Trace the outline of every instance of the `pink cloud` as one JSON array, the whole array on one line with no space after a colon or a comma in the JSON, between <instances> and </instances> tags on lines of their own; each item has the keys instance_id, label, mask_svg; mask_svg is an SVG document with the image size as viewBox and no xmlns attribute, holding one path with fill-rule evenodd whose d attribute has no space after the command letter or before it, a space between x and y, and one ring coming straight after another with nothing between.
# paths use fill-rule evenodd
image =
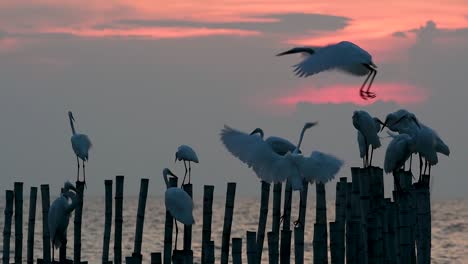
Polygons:
<instances>
[{"instance_id":1,"label":"pink cloud","mask_svg":"<svg viewBox=\"0 0 468 264\"><path fill-rule=\"evenodd\" d=\"M376 99L368 100L363 100L359 95L359 86L341 85L333 86L322 88L311 88L309 87L300 89L288 95L281 96L270 101L271 104L285 106L287 107L294 106L299 103L326 104L335 104L350 103L358 105L367 105L372 104L378 101L389 102L394 102L400 104L410 104L421 103L427 100L429 95L426 91L418 87L407 84L395 83L386 83L382 84L377 84L372 87L372 89L377 95Z\"/></svg>"}]
</instances>

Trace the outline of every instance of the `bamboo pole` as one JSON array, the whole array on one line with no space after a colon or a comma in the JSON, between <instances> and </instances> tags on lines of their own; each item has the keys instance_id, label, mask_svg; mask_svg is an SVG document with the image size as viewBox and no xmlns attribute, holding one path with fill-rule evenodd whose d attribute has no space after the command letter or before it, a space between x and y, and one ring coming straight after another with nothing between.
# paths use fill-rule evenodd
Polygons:
<instances>
[{"instance_id":1,"label":"bamboo pole","mask_svg":"<svg viewBox=\"0 0 468 264\"><path fill-rule=\"evenodd\" d=\"M299 215L299 219L300 225L303 229L305 229L305 225L306 221L305 222L306 216L307 207L308 187L309 186L308 182L304 182L302 191L300 193Z\"/></svg>"},{"instance_id":2,"label":"bamboo pole","mask_svg":"<svg viewBox=\"0 0 468 264\"><path fill-rule=\"evenodd\" d=\"M166 210L165 224L164 243L164 250L163 263L166 264L170 264L171 262L172 243L173 227L173 220L174 222L172 215ZM174 177L170 177L169 180L169 187L177 187L177 182L178 178Z\"/></svg>"},{"instance_id":3,"label":"bamboo pole","mask_svg":"<svg viewBox=\"0 0 468 264\"><path fill-rule=\"evenodd\" d=\"M279 183L275 183L273 189L273 208L272 231L276 233L278 238L279 237L280 231L280 227L281 207L281 200L282 184L280 181Z\"/></svg>"},{"instance_id":4,"label":"bamboo pole","mask_svg":"<svg viewBox=\"0 0 468 264\"><path fill-rule=\"evenodd\" d=\"M114 242L114 264L122 264L122 236L123 214L123 203L124 181L124 176L118 175L120 176L116 176L116 183L115 206L115 228L114 237L115 235Z\"/></svg>"},{"instance_id":5,"label":"bamboo pole","mask_svg":"<svg viewBox=\"0 0 468 264\"><path fill-rule=\"evenodd\" d=\"M416 195L418 231L419 235L418 238L418 257L417 255L418 264L430 263L431 259L431 215L430 192L429 186L430 180L430 175L423 175L421 183L416 185Z\"/></svg>"},{"instance_id":6,"label":"bamboo pole","mask_svg":"<svg viewBox=\"0 0 468 264\"><path fill-rule=\"evenodd\" d=\"M183 245L183 249L186 251L191 251L192 249L192 225L184 225L184 232ZM185 184L182 186L184 190L192 199L193 201L193 193L192 184ZM193 262L193 261L194 260L190 261Z\"/></svg>"},{"instance_id":7,"label":"bamboo pole","mask_svg":"<svg viewBox=\"0 0 468 264\"><path fill-rule=\"evenodd\" d=\"M67 263L67 248L68 238L66 237L65 236L61 242L61 245L59 249L59 263ZM65 188L61 188L61 194L63 194L65 190L63 189ZM53 247L54 247L53 243L52 246ZM52 257L54 258L55 256ZM53 259L51 260L54 261Z\"/></svg>"},{"instance_id":8,"label":"bamboo pole","mask_svg":"<svg viewBox=\"0 0 468 264\"><path fill-rule=\"evenodd\" d=\"M345 262L345 232L346 210L346 194L347 178L343 176L337 184L336 199L336 218L335 216L336 242L335 251L336 257L335 255L336 260L335 263L344 264Z\"/></svg>"},{"instance_id":9,"label":"bamboo pole","mask_svg":"<svg viewBox=\"0 0 468 264\"><path fill-rule=\"evenodd\" d=\"M398 216L399 224L398 228L399 238L399 242L400 264L411 263L411 231L410 220L410 198L409 187L405 178L405 173L402 171L397 172L401 185L402 191L397 192L398 202Z\"/></svg>"},{"instance_id":10,"label":"bamboo pole","mask_svg":"<svg viewBox=\"0 0 468 264\"><path fill-rule=\"evenodd\" d=\"M353 187L353 183L349 181L346 185L346 244L346 263L357 263L357 255L359 234L359 230L358 228L359 222L354 221L353 216L353 208L352 204L353 200L353 192L352 194Z\"/></svg>"},{"instance_id":11,"label":"bamboo pole","mask_svg":"<svg viewBox=\"0 0 468 264\"><path fill-rule=\"evenodd\" d=\"M383 262L384 254L384 244L383 233L384 215L385 207L384 192L383 169L378 167L370 167L371 183L371 188L370 192L371 198L371 202L370 207L372 211L376 218L376 230L375 228L376 236L376 241L375 248L378 262L381 263Z\"/></svg>"},{"instance_id":12,"label":"bamboo pole","mask_svg":"<svg viewBox=\"0 0 468 264\"><path fill-rule=\"evenodd\" d=\"M253 264L257 263L256 241L256 232L251 231L247 231L246 233L247 241L247 258L248 264Z\"/></svg>"},{"instance_id":13,"label":"bamboo pole","mask_svg":"<svg viewBox=\"0 0 468 264\"><path fill-rule=\"evenodd\" d=\"M43 259L44 263L50 263L51 259L51 255L50 247L51 243L49 230L48 227L48 215L50 204L49 184L43 184L40 186L41 190L42 214L43 244Z\"/></svg>"},{"instance_id":14,"label":"bamboo pole","mask_svg":"<svg viewBox=\"0 0 468 264\"><path fill-rule=\"evenodd\" d=\"M294 228L294 243L295 263L297 264L303 264L304 262L304 227L302 226L298 226Z\"/></svg>"},{"instance_id":15,"label":"bamboo pole","mask_svg":"<svg viewBox=\"0 0 468 264\"><path fill-rule=\"evenodd\" d=\"M331 222L329 223L330 237L330 249L331 263L334 264L338 263L338 257L339 251L338 247L339 235L338 224L335 222Z\"/></svg>"},{"instance_id":16,"label":"bamboo pole","mask_svg":"<svg viewBox=\"0 0 468 264\"><path fill-rule=\"evenodd\" d=\"M359 229L358 233L357 249L357 253L356 257L358 257L360 262L367 264L367 259L365 247L366 242L362 235L362 228L363 226L361 222L360 196L360 188L359 179L361 168L351 167L352 175L353 188L352 195L352 215L353 221L357 221Z\"/></svg>"},{"instance_id":17,"label":"bamboo pole","mask_svg":"<svg viewBox=\"0 0 468 264\"><path fill-rule=\"evenodd\" d=\"M11 231L11 226L13 213L14 193L12 190L5 190L6 202L4 214L5 216L4 224L3 237L3 254L2 261L3 259L3 264L9 264L10 245Z\"/></svg>"},{"instance_id":18,"label":"bamboo pole","mask_svg":"<svg viewBox=\"0 0 468 264\"><path fill-rule=\"evenodd\" d=\"M154 264L162 264L161 253L162 252L154 252L156 253L151 253L151 262L149 263Z\"/></svg>"},{"instance_id":19,"label":"bamboo pole","mask_svg":"<svg viewBox=\"0 0 468 264\"><path fill-rule=\"evenodd\" d=\"M292 188L289 179L286 183L285 190L283 210L283 223L281 233L280 257L280 264L290 264L291 244L291 240L292 232L290 228L291 213L292 195Z\"/></svg>"},{"instance_id":20,"label":"bamboo pole","mask_svg":"<svg viewBox=\"0 0 468 264\"><path fill-rule=\"evenodd\" d=\"M106 180L104 181L105 187L105 222L104 229L103 244L102 263L105 264L111 263L109 261L109 246L111 233L112 219L112 185L113 181L111 180Z\"/></svg>"},{"instance_id":21,"label":"bamboo pole","mask_svg":"<svg viewBox=\"0 0 468 264\"><path fill-rule=\"evenodd\" d=\"M206 254L208 247L208 243L210 242L211 238L212 213L213 195L214 190L214 186L210 185L205 185L204 187L203 206L203 216L202 239L202 250L201 263L204 264L207 262L206 258L207 254Z\"/></svg>"},{"instance_id":22,"label":"bamboo pole","mask_svg":"<svg viewBox=\"0 0 468 264\"><path fill-rule=\"evenodd\" d=\"M262 257L265 234L266 225L268 213L269 197L270 187L270 183L264 182L266 181L261 181L261 203L259 217L259 221L258 225L256 242L257 246L257 259L258 257L257 263L260 264L261 262Z\"/></svg>"},{"instance_id":23,"label":"bamboo pole","mask_svg":"<svg viewBox=\"0 0 468 264\"><path fill-rule=\"evenodd\" d=\"M232 263L235 264L241 264L242 262L242 238L232 238Z\"/></svg>"},{"instance_id":24,"label":"bamboo pole","mask_svg":"<svg viewBox=\"0 0 468 264\"><path fill-rule=\"evenodd\" d=\"M278 264L279 259L278 240L278 234L272 231L267 233L268 242L269 258L269 264Z\"/></svg>"},{"instance_id":25,"label":"bamboo pole","mask_svg":"<svg viewBox=\"0 0 468 264\"><path fill-rule=\"evenodd\" d=\"M385 200L384 229L385 227L384 238L384 246L385 250L384 252L385 260L384 258L385 263L389 263L393 264L396 263L397 255L396 257L395 238L395 224L394 219L395 221L394 210L394 204L390 198L386 198Z\"/></svg>"},{"instance_id":26,"label":"bamboo pole","mask_svg":"<svg viewBox=\"0 0 468 264\"><path fill-rule=\"evenodd\" d=\"M227 192L226 197L225 210L223 230L222 236L221 255L221 264L228 264L229 254L229 246L231 233L231 229L233 216L235 196L236 187L236 183L230 182L227 185Z\"/></svg>"},{"instance_id":27,"label":"bamboo pole","mask_svg":"<svg viewBox=\"0 0 468 264\"><path fill-rule=\"evenodd\" d=\"M84 195L84 182L78 181L77 180L76 185L78 201L78 206L75 208L74 213L74 263L81 263L81 232L82 218L82 214Z\"/></svg>"},{"instance_id":28,"label":"bamboo pole","mask_svg":"<svg viewBox=\"0 0 468 264\"><path fill-rule=\"evenodd\" d=\"M134 249L132 256L133 258L137 258L141 262L142 258L141 251L142 246L142 242L144 223L146 203L147 199L149 179L143 178L140 183L140 189L138 205L137 213L136 226L135 234Z\"/></svg>"},{"instance_id":29,"label":"bamboo pole","mask_svg":"<svg viewBox=\"0 0 468 264\"><path fill-rule=\"evenodd\" d=\"M210 264L214 264L215 260L215 246L214 241L210 240L207 245L207 253L206 258L207 262L205 263Z\"/></svg>"},{"instance_id":30,"label":"bamboo pole","mask_svg":"<svg viewBox=\"0 0 468 264\"><path fill-rule=\"evenodd\" d=\"M314 225L313 246L314 256L314 263L328 263L327 236L327 227L326 204L326 200L325 185L322 183L316 183L316 222Z\"/></svg>"},{"instance_id":31,"label":"bamboo pole","mask_svg":"<svg viewBox=\"0 0 468 264\"><path fill-rule=\"evenodd\" d=\"M357 178L357 182L359 185L359 193L360 199L359 197L360 217L361 215L360 222L361 222L360 229L360 238L363 244L361 244L363 252L360 256L362 256L360 261L365 264L369 263L369 258L368 260L369 254L368 243L368 231L367 233L368 225L367 220L369 216L370 206L370 191L371 179L370 168L360 168L354 176L353 174L353 183Z\"/></svg>"},{"instance_id":32,"label":"bamboo pole","mask_svg":"<svg viewBox=\"0 0 468 264\"><path fill-rule=\"evenodd\" d=\"M15 264L22 264L22 253L23 231L23 182L14 182L14 193L15 197L14 201L15 207Z\"/></svg>"},{"instance_id":33,"label":"bamboo pole","mask_svg":"<svg viewBox=\"0 0 468 264\"><path fill-rule=\"evenodd\" d=\"M37 191L37 187L31 187L30 190L29 210L28 229L27 250L27 263L29 264L33 264L34 262L34 241L35 223L36 209Z\"/></svg>"}]
</instances>

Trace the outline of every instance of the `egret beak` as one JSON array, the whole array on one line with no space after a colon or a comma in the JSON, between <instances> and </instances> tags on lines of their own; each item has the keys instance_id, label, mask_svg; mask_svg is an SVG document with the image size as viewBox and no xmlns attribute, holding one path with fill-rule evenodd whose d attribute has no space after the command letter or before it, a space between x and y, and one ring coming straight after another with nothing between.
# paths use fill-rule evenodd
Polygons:
<instances>
[{"instance_id":1,"label":"egret beak","mask_svg":"<svg viewBox=\"0 0 468 264\"><path fill-rule=\"evenodd\" d=\"M380 131L381 133L383 131L386 126L387 128L387 118L384 123L383 122L382 127Z\"/></svg>"}]
</instances>

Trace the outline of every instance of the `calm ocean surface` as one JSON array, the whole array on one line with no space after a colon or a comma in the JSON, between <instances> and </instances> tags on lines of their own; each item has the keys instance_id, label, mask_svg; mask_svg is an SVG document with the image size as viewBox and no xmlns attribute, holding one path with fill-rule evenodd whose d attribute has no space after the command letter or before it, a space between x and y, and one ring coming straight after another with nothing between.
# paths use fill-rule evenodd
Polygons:
<instances>
[{"instance_id":1,"label":"calm ocean surface","mask_svg":"<svg viewBox=\"0 0 468 264\"><path fill-rule=\"evenodd\" d=\"M468 263L468 200L463 200L432 201L432 263ZM85 197L83 226L82 231L82 260L92 264L101 263L104 219L104 198ZM142 250L144 262L149 263L149 256L151 252L162 252L164 228L165 210L163 200L159 197L149 197L147 203ZM232 237L243 237L243 254L245 258L245 230L257 231L259 199L236 197L232 230ZM124 197L124 210L123 239L122 243L123 257L131 255L134 246L133 237L134 237L138 197ZM219 261L224 211L224 197L215 197L213 204L212 238L215 242L216 251L215 256ZM315 198L309 194L305 238L305 263L312 263L312 246L313 224L315 213ZM194 214L197 222L193 228L193 245L195 262L199 263L201 248L202 206L202 196L196 196ZM41 201L37 200L35 243L34 255L36 259L42 256L42 222ZM23 255L25 260L26 252L28 209L28 198L24 198L24 223L23 240L24 244ZM68 230L68 254L72 259L73 249L73 215ZM328 205L328 221L334 221L334 201L329 200ZM292 221L297 217L298 198L297 194L293 194L293 202ZM0 221L0 227L3 231L4 213L4 195L0 200L0 210L2 214ZM267 241L265 237L263 257L263 262L268 263ZM269 220L267 224L267 230L271 228L271 198L270 196ZM14 226L12 226L11 249L14 249ZM113 237L112 233L110 248L110 257L112 260ZM179 248L182 247L182 236L179 236ZM3 247L3 238L1 242L0 251ZM11 252L11 262L13 262L13 252ZM184 234L180 230L180 235Z\"/></svg>"}]
</instances>

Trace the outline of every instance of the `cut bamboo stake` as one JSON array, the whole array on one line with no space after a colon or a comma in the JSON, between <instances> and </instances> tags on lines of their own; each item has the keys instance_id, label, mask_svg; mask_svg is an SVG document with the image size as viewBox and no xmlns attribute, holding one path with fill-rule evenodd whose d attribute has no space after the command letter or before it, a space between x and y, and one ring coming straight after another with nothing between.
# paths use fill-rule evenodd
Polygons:
<instances>
[{"instance_id":1,"label":"cut bamboo stake","mask_svg":"<svg viewBox=\"0 0 468 264\"><path fill-rule=\"evenodd\" d=\"M214 240L213 242L212 240L208 242L207 249L207 253L206 258L207 262L205 263L210 264L214 264L215 258L215 247Z\"/></svg>"},{"instance_id":2,"label":"cut bamboo stake","mask_svg":"<svg viewBox=\"0 0 468 264\"><path fill-rule=\"evenodd\" d=\"M430 179L430 175L423 175L422 182L416 185L417 216L418 226L418 254L417 258L419 263L417 264L430 263L431 257L431 215L430 192L429 185Z\"/></svg>"},{"instance_id":3,"label":"cut bamboo stake","mask_svg":"<svg viewBox=\"0 0 468 264\"><path fill-rule=\"evenodd\" d=\"M44 263L50 263L51 259L51 255L50 247L51 243L49 230L48 227L48 215L50 203L49 185L45 184L41 184L41 190L42 212L42 220L43 242L43 259Z\"/></svg>"},{"instance_id":4,"label":"cut bamboo stake","mask_svg":"<svg viewBox=\"0 0 468 264\"><path fill-rule=\"evenodd\" d=\"M235 264L241 264L242 262L242 238L232 238L232 263Z\"/></svg>"},{"instance_id":5,"label":"cut bamboo stake","mask_svg":"<svg viewBox=\"0 0 468 264\"><path fill-rule=\"evenodd\" d=\"M184 225L184 232L183 245L183 249L187 251L188 250L192 250L192 225ZM193 201L193 189L192 184L185 184L182 186L185 191L192 199Z\"/></svg>"},{"instance_id":6,"label":"cut bamboo stake","mask_svg":"<svg viewBox=\"0 0 468 264\"><path fill-rule=\"evenodd\" d=\"M314 225L313 246L314 258L314 263L328 263L327 237L327 227L326 204L326 200L325 185L322 183L316 183L316 222Z\"/></svg>"},{"instance_id":7,"label":"cut bamboo stake","mask_svg":"<svg viewBox=\"0 0 468 264\"><path fill-rule=\"evenodd\" d=\"M335 245L336 251L336 263L343 264L345 263L345 232L346 210L346 194L347 178L343 176L337 184L336 213L335 226L336 224L336 247Z\"/></svg>"},{"instance_id":8,"label":"cut bamboo stake","mask_svg":"<svg viewBox=\"0 0 468 264\"><path fill-rule=\"evenodd\" d=\"M362 257L360 261L365 264L369 263L368 260L369 253L368 250L368 234L367 229L368 227L367 220L369 216L370 204L370 185L371 179L370 168L360 168L354 176L353 174L353 183L357 179L357 183L359 184L359 188L360 202L359 206L360 208L360 213L361 229L360 238L362 241L363 259Z\"/></svg>"},{"instance_id":9,"label":"cut bamboo stake","mask_svg":"<svg viewBox=\"0 0 468 264\"><path fill-rule=\"evenodd\" d=\"M170 213L166 210L165 224L164 243L164 250L163 263L166 264L170 264L171 262L172 243L173 225L173 218ZM177 182L178 178L174 177L170 177L169 180L169 187L177 187Z\"/></svg>"},{"instance_id":10,"label":"cut bamboo stake","mask_svg":"<svg viewBox=\"0 0 468 264\"><path fill-rule=\"evenodd\" d=\"M108 264L109 262L109 246L111 233L112 219L112 180L105 180L104 185L105 183L105 223L104 230L103 243L103 247L102 260L103 264Z\"/></svg>"},{"instance_id":11,"label":"cut bamboo stake","mask_svg":"<svg viewBox=\"0 0 468 264\"><path fill-rule=\"evenodd\" d=\"M9 264L10 244L11 230L12 218L13 214L14 192L11 190L5 190L6 202L4 214L5 216L4 224L3 237L3 254L2 261L3 259L3 264Z\"/></svg>"},{"instance_id":12,"label":"cut bamboo stake","mask_svg":"<svg viewBox=\"0 0 468 264\"><path fill-rule=\"evenodd\" d=\"M229 246L231 233L231 229L233 216L235 196L236 187L236 183L230 182L227 185L227 192L226 197L225 210L223 230L222 236L221 255L221 264L228 264L229 256Z\"/></svg>"},{"instance_id":13,"label":"cut bamboo stake","mask_svg":"<svg viewBox=\"0 0 468 264\"><path fill-rule=\"evenodd\" d=\"M15 264L22 264L22 253L23 231L23 182L14 182L14 193L15 197L14 201L15 207Z\"/></svg>"},{"instance_id":14,"label":"cut bamboo stake","mask_svg":"<svg viewBox=\"0 0 468 264\"><path fill-rule=\"evenodd\" d=\"M123 203L124 181L124 176L118 175L120 176L116 176L116 183L115 206L115 228L114 237L115 235L114 242L114 264L122 264L122 236L123 214Z\"/></svg>"},{"instance_id":15,"label":"cut bamboo stake","mask_svg":"<svg viewBox=\"0 0 468 264\"><path fill-rule=\"evenodd\" d=\"M268 242L269 258L269 264L278 264L279 259L278 240L278 234L272 231L267 233Z\"/></svg>"},{"instance_id":16,"label":"cut bamboo stake","mask_svg":"<svg viewBox=\"0 0 468 264\"><path fill-rule=\"evenodd\" d=\"M281 230L281 235L280 254L280 264L290 264L291 244L290 244L292 232L291 230L283 230L285 229Z\"/></svg>"},{"instance_id":17,"label":"cut bamboo stake","mask_svg":"<svg viewBox=\"0 0 468 264\"><path fill-rule=\"evenodd\" d=\"M348 182L345 186L346 186L346 240L346 263L356 263L357 251L357 243L358 237L356 237L356 232L359 232L359 230L356 230L357 223L353 220L353 211L352 202L353 196L352 192L353 186L352 182Z\"/></svg>"},{"instance_id":18,"label":"cut bamboo stake","mask_svg":"<svg viewBox=\"0 0 468 264\"><path fill-rule=\"evenodd\" d=\"M360 168L353 167L351 168L353 185L352 186L353 190L352 191L352 215L353 221L357 221L359 229L358 234L357 253L356 257L358 258L359 262L367 263L366 259L367 259L364 248L365 241L362 236L361 212L360 205L360 189L359 182Z\"/></svg>"},{"instance_id":19,"label":"cut bamboo stake","mask_svg":"<svg viewBox=\"0 0 468 264\"><path fill-rule=\"evenodd\" d=\"M161 256L161 252L154 252L156 253L151 253L151 262L149 263L154 264L161 264L162 262Z\"/></svg>"},{"instance_id":20,"label":"cut bamboo stake","mask_svg":"<svg viewBox=\"0 0 468 264\"><path fill-rule=\"evenodd\" d=\"M409 205L410 201L410 196L408 182L403 171L398 171L400 172L395 172L398 174L397 178L400 179L402 190L397 193L398 201L398 216L399 224L398 228L399 238L399 242L400 264L411 263L411 242L410 211L409 213L410 207Z\"/></svg>"},{"instance_id":21,"label":"cut bamboo stake","mask_svg":"<svg viewBox=\"0 0 468 264\"><path fill-rule=\"evenodd\" d=\"M273 189L273 210L272 208L273 213L272 226L272 231L276 233L278 238L279 237L280 229L281 206L281 200L282 184L281 182L279 183L275 183Z\"/></svg>"},{"instance_id":22,"label":"cut bamboo stake","mask_svg":"<svg viewBox=\"0 0 468 264\"><path fill-rule=\"evenodd\" d=\"M34 243L35 221L36 209L37 191L37 187L31 187L30 191L29 210L28 229L27 250L27 263L29 264L33 264L34 262Z\"/></svg>"},{"instance_id":23,"label":"cut bamboo stake","mask_svg":"<svg viewBox=\"0 0 468 264\"><path fill-rule=\"evenodd\" d=\"M258 257L257 263L259 264L261 263L265 233L267 219L268 213L269 197L270 187L270 183L264 182L266 181L261 181L261 203L259 217L259 221L258 225L256 242L257 246L257 259Z\"/></svg>"},{"instance_id":24,"label":"cut bamboo stake","mask_svg":"<svg viewBox=\"0 0 468 264\"><path fill-rule=\"evenodd\" d=\"M304 182L302 191L300 193L299 215L298 219L301 227L304 229L305 229L305 225L306 221L305 222L306 216L307 207L308 187L309 186L308 182Z\"/></svg>"},{"instance_id":25,"label":"cut bamboo stake","mask_svg":"<svg viewBox=\"0 0 468 264\"><path fill-rule=\"evenodd\" d=\"M339 252L338 245L339 237L338 239L339 234L338 230L338 226L336 222L331 222L329 223L330 237L330 247L331 263L334 264L338 263L338 256Z\"/></svg>"},{"instance_id":26,"label":"cut bamboo stake","mask_svg":"<svg viewBox=\"0 0 468 264\"><path fill-rule=\"evenodd\" d=\"M280 264L290 264L291 246L291 240L292 232L290 228L291 211L292 197L292 189L291 185L289 181L287 181L285 186L285 190L283 210L283 223L281 232L280 259Z\"/></svg>"},{"instance_id":27,"label":"cut bamboo stake","mask_svg":"<svg viewBox=\"0 0 468 264\"><path fill-rule=\"evenodd\" d=\"M148 190L149 179L144 178L141 179L138 205L137 213L136 226L135 234L134 249L132 256L134 258L138 258L141 263L142 258L141 253L144 224L145 212L147 198Z\"/></svg>"},{"instance_id":28,"label":"cut bamboo stake","mask_svg":"<svg viewBox=\"0 0 468 264\"><path fill-rule=\"evenodd\" d=\"M248 264L253 264L257 263L257 259L256 244L256 232L251 231L247 231L246 233L247 241L247 258Z\"/></svg>"},{"instance_id":29,"label":"cut bamboo stake","mask_svg":"<svg viewBox=\"0 0 468 264\"><path fill-rule=\"evenodd\" d=\"M304 229L302 226L298 226L294 228L294 243L295 263L297 264L303 264L304 262Z\"/></svg>"},{"instance_id":30,"label":"cut bamboo stake","mask_svg":"<svg viewBox=\"0 0 468 264\"><path fill-rule=\"evenodd\" d=\"M74 213L74 263L81 263L81 236L82 214L83 205L84 193L84 182L78 181L77 180L76 185L78 202L78 206L75 208Z\"/></svg>"},{"instance_id":31,"label":"cut bamboo stake","mask_svg":"<svg viewBox=\"0 0 468 264\"><path fill-rule=\"evenodd\" d=\"M61 245L59 249L59 263L68 263L67 256L67 246L68 240L66 236L62 241ZM61 194L63 194L65 190L63 189L65 188L61 188ZM55 257L53 253L53 258ZM53 247L54 247L53 243L52 246ZM54 250L54 248L51 249ZM52 260L53 262L53 259Z\"/></svg>"},{"instance_id":32,"label":"cut bamboo stake","mask_svg":"<svg viewBox=\"0 0 468 264\"><path fill-rule=\"evenodd\" d=\"M208 248L208 244L211 239L212 212L214 186L210 185L205 185L204 187L203 206L203 216L202 239L202 250L201 263L204 264L207 262L206 257L206 253Z\"/></svg>"}]
</instances>

